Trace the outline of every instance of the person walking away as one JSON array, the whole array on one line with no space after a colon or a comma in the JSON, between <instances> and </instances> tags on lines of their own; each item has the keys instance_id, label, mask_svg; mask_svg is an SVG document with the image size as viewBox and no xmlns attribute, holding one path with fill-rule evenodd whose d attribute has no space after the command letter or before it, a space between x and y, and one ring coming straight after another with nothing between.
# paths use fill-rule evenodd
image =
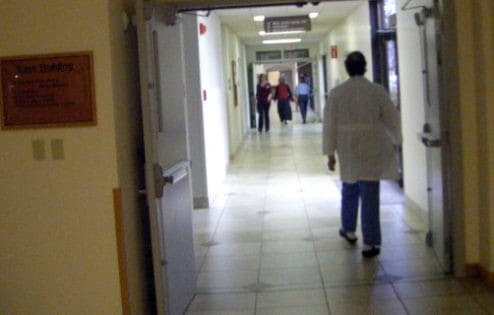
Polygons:
<instances>
[{"instance_id":1,"label":"person walking away","mask_svg":"<svg viewBox=\"0 0 494 315\"><path fill-rule=\"evenodd\" d=\"M370 82L363 76L366 71L366 61L364 56L360 51L350 52L345 61L345 67L350 78L330 92L324 112L323 123L323 154L328 156L328 169L334 172L336 164L335 152L338 157L340 165L340 175L342 183L341 220L340 236L353 244L357 241L355 234L360 198L361 206L361 227L363 238L363 245L362 256L367 257L373 257L380 254L381 234L379 212L380 203L379 199L380 189L379 184L381 179L398 179L398 164L394 146L402 143L400 116L385 89L381 86Z\"/></svg>"},{"instance_id":2,"label":"person walking away","mask_svg":"<svg viewBox=\"0 0 494 315\"><path fill-rule=\"evenodd\" d=\"M306 123L306 119L309 100L310 92L310 86L306 83L306 79L303 75L300 77L300 81L295 90L294 94L295 94L298 106L300 108L300 112L302 117L302 120L304 124Z\"/></svg>"},{"instance_id":3,"label":"person walking away","mask_svg":"<svg viewBox=\"0 0 494 315\"><path fill-rule=\"evenodd\" d=\"M292 111L290 105L290 101L293 100L293 95L289 85L285 83L285 79L282 77L279 78L279 83L275 91L274 99L277 100L278 112L281 122L286 125L288 120L292 120Z\"/></svg>"},{"instance_id":4,"label":"person walking away","mask_svg":"<svg viewBox=\"0 0 494 315\"><path fill-rule=\"evenodd\" d=\"M261 134L264 126L266 132L268 132L270 128L269 112L272 95L272 88L267 79L267 76L264 74L260 74L258 81L256 94L257 106L257 110L259 115L258 120L258 130Z\"/></svg>"}]
</instances>

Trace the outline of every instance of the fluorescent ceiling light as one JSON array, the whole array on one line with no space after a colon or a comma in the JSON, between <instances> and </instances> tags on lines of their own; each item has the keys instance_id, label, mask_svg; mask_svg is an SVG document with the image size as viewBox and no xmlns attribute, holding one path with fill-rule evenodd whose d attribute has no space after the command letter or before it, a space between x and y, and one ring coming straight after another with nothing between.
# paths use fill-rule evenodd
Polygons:
<instances>
[{"instance_id":1,"label":"fluorescent ceiling light","mask_svg":"<svg viewBox=\"0 0 494 315\"><path fill-rule=\"evenodd\" d=\"M320 13L316 12L313 12L309 13L309 18L313 19L318 17L318 14Z\"/></svg>"},{"instance_id":2,"label":"fluorescent ceiling light","mask_svg":"<svg viewBox=\"0 0 494 315\"><path fill-rule=\"evenodd\" d=\"M259 35L262 36L276 35L293 34L298 34L307 32L304 30L295 30L293 31L287 31L275 32L271 32L259 31Z\"/></svg>"},{"instance_id":3,"label":"fluorescent ceiling light","mask_svg":"<svg viewBox=\"0 0 494 315\"><path fill-rule=\"evenodd\" d=\"M292 43L296 43L301 42L301 38L288 38L284 39L280 39L264 40L261 42L264 44L279 44Z\"/></svg>"},{"instance_id":4,"label":"fluorescent ceiling light","mask_svg":"<svg viewBox=\"0 0 494 315\"><path fill-rule=\"evenodd\" d=\"M261 15L257 16L254 16L254 21L259 22L263 22L265 18L265 16Z\"/></svg>"}]
</instances>

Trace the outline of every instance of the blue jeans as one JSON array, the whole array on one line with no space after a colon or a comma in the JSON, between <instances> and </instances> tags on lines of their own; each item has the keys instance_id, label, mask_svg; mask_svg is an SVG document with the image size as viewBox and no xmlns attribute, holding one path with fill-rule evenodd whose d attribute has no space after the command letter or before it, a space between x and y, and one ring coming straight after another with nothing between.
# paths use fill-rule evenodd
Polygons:
<instances>
[{"instance_id":1,"label":"blue jeans","mask_svg":"<svg viewBox=\"0 0 494 315\"><path fill-rule=\"evenodd\" d=\"M299 95L298 98L298 102L300 109L303 122L304 124L306 121L307 109L308 105L309 97L308 95Z\"/></svg>"},{"instance_id":2,"label":"blue jeans","mask_svg":"<svg viewBox=\"0 0 494 315\"><path fill-rule=\"evenodd\" d=\"M270 103L264 104L258 103L257 105L257 109L259 114L258 123L258 129L260 132L263 130L263 126L265 123L265 130L269 132L270 126L269 111L270 107Z\"/></svg>"},{"instance_id":3,"label":"blue jeans","mask_svg":"<svg viewBox=\"0 0 494 315\"><path fill-rule=\"evenodd\" d=\"M381 234L379 213L380 201L379 197L380 191L380 181L357 181L355 184L343 183L342 192L341 214L342 222L342 228L344 232L355 232L356 230L359 202L359 198L361 203L361 220L363 240L366 245L372 245L376 246L381 245Z\"/></svg>"}]
</instances>

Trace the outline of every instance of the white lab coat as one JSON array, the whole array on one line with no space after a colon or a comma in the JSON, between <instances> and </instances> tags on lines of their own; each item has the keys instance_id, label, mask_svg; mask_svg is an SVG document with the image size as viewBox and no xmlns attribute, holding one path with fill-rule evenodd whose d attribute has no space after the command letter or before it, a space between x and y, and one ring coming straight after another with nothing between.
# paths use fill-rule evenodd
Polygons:
<instances>
[{"instance_id":1,"label":"white lab coat","mask_svg":"<svg viewBox=\"0 0 494 315\"><path fill-rule=\"evenodd\" d=\"M323 127L323 154L328 155L337 154L340 168L340 175L342 182L353 183L359 180L397 179L399 174L397 156L393 145L398 145L402 142L400 115L383 87L373 83L362 76L354 76L335 88L330 92L324 112Z\"/></svg>"}]
</instances>

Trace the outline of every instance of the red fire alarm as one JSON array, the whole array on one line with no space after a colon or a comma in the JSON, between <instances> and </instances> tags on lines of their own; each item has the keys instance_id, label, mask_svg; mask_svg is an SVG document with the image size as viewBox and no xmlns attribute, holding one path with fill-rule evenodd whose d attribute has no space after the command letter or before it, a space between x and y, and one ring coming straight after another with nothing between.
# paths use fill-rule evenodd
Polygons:
<instances>
[{"instance_id":1,"label":"red fire alarm","mask_svg":"<svg viewBox=\"0 0 494 315\"><path fill-rule=\"evenodd\" d=\"M207 29L205 24L201 23L200 22L199 27L200 35L202 35L206 33L206 29Z\"/></svg>"}]
</instances>

